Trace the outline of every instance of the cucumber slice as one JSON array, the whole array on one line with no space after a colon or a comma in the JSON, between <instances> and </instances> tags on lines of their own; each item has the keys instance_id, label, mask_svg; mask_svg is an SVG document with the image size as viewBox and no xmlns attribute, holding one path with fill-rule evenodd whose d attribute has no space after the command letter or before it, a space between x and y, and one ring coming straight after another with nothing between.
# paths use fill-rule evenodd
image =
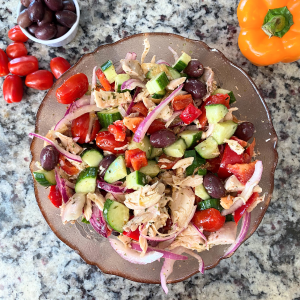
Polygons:
<instances>
[{"instance_id":1,"label":"cucumber slice","mask_svg":"<svg viewBox=\"0 0 300 300\"><path fill-rule=\"evenodd\" d=\"M217 124L220 120L224 118L228 111L227 107L225 105L221 104L213 104L205 106L206 112L206 116L209 124Z\"/></svg>"},{"instance_id":2,"label":"cucumber slice","mask_svg":"<svg viewBox=\"0 0 300 300\"><path fill-rule=\"evenodd\" d=\"M105 75L107 80L110 82L108 83L112 83L114 82L117 75L115 69L111 60L106 61L101 67L101 69Z\"/></svg>"},{"instance_id":3,"label":"cucumber slice","mask_svg":"<svg viewBox=\"0 0 300 300\"><path fill-rule=\"evenodd\" d=\"M203 168L204 169L200 168L198 170L198 175L202 175L203 176L207 174L207 169Z\"/></svg>"},{"instance_id":4,"label":"cucumber slice","mask_svg":"<svg viewBox=\"0 0 300 300\"><path fill-rule=\"evenodd\" d=\"M224 89L217 89L213 94L213 95L218 94L228 94L230 98L230 99L229 103L231 104L237 101L236 100L236 99L232 91L231 91Z\"/></svg>"},{"instance_id":5,"label":"cucumber slice","mask_svg":"<svg viewBox=\"0 0 300 300\"><path fill-rule=\"evenodd\" d=\"M107 170L104 176L104 180L109 183L113 183L127 176L127 171L124 157L122 156L118 156L110 165Z\"/></svg>"},{"instance_id":6,"label":"cucumber slice","mask_svg":"<svg viewBox=\"0 0 300 300\"><path fill-rule=\"evenodd\" d=\"M238 124L232 121L227 121L220 123L216 124L212 133L211 136L212 137L216 140L219 145L224 143L225 138L226 139L230 139L233 135L235 132L238 125Z\"/></svg>"},{"instance_id":7,"label":"cucumber slice","mask_svg":"<svg viewBox=\"0 0 300 300\"><path fill-rule=\"evenodd\" d=\"M145 174L140 172L141 171L135 171L126 176L126 186L127 188L137 190L142 187L147 183L146 175Z\"/></svg>"},{"instance_id":8,"label":"cucumber slice","mask_svg":"<svg viewBox=\"0 0 300 300\"><path fill-rule=\"evenodd\" d=\"M165 72L161 72L148 82L146 85L147 91L148 89L149 94L154 94L161 91L161 90L165 89L169 82L168 78Z\"/></svg>"},{"instance_id":9,"label":"cucumber slice","mask_svg":"<svg viewBox=\"0 0 300 300\"><path fill-rule=\"evenodd\" d=\"M44 170L41 170L33 172L33 175L36 181L43 186L49 186L56 185L55 174L54 170L48 171Z\"/></svg>"},{"instance_id":10,"label":"cucumber slice","mask_svg":"<svg viewBox=\"0 0 300 300\"><path fill-rule=\"evenodd\" d=\"M195 149L201 157L206 158L204 159L209 159L217 157L220 153L219 154L218 144L214 138L212 137L208 137L208 138L196 146Z\"/></svg>"},{"instance_id":11,"label":"cucumber slice","mask_svg":"<svg viewBox=\"0 0 300 300\"><path fill-rule=\"evenodd\" d=\"M112 229L121 233L123 232L123 226L128 222L129 218L129 210L124 204L108 199L104 202L103 214L106 221Z\"/></svg>"},{"instance_id":12,"label":"cucumber slice","mask_svg":"<svg viewBox=\"0 0 300 300\"><path fill-rule=\"evenodd\" d=\"M97 113L98 119L103 130L104 129L106 128L114 122L118 120L122 120L122 116L119 111L118 108L114 108L112 109L105 110L98 112Z\"/></svg>"},{"instance_id":13,"label":"cucumber slice","mask_svg":"<svg viewBox=\"0 0 300 300\"><path fill-rule=\"evenodd\" d=\"M172 67L178 71L179 72L183 71L187 66L190 61L191 61L191 57L188 54L184 53L179 57L179 59L177 61Z\"/></svg>"},{"instance_id":14,"label":"cucumber slice","mask_svg":"<svg viewBox=\"0 0 300 300\"><path fill-rule=\"evenodd\" d=\"M130 75L126 74L118 74L115 79L115 91L119 93L129 91L127 90L121 90L121 87L124 82L130 79Z\"/></svg>"},{"instance_id":15,"label":"cucumber slice","mask_svg":"<svg viewBox=\"0 0 300 300\"><path fill-rule=\"evenodd\" d=\"M196 131L186 130L188 131L184 131L177 135L180 137L185 141L187 148L192 148L197 144L198 144L201 139L202 133L202 131Z\"/></svg>"},{"instance_id":16,"label":"cucumber slice","mask_svg":"<svg viewBox=\"0 0 300 300\"><path fill-rule=\"evenodd\" d=\"M157 176L159 174L160 170L160 169L156 162L154 161L149 160L147 166L143 167L139 170L140 172L153 178Z\"/></svg>"},{"instance_id":17,"label":"cucumber slice","mask_svg":"<svg viewBox=\"0 0 300 300\"><path fill-rule=\"evenodd\" d=\"M169 66L167 66L168 69L171 76L173 80L182 77L182 75L175 69Z\"/></svg>"},{"instance_id":18,"label":"cucumber slice","mask_svg":"<svg viewBox=\"0 0 300 300\"><path fill-rule=\"evenodd\" d=\"M162 90L152 95L152 98L155 99L162 99L166 94L166 90L164 90L166 89Z\"/></svg>"},{"instance_id":19,"label":"cucumber slice","mask_svg":"<svg viewBox=\"0 0 300 300\"><path fill-rule=\"evenodd\" d=\"M152 148L152 146L151 146L149 137L145 135L145 136L141 142L139 143L133 141L133 138L131 141L128 146L129 151L130 150L139 148L137 149L139 149L145 152L146 152L147 159L148 157L149 159L151 154Z\"/></svg>"},{"instance_id":20,"label":"cucumber slice","mask_svg":"<svg viewBox=\"0 0 300 300\"><path fill-rule=\"evenodd\" d=\"M195 188L195 195L199 197L203 200L205 200L210 199L210 195L207 192L203 184L201 184Z\"/></svg>"},{"instance_id":21,"label":"cucumber slice","mask_svg":"<svg viewBox=\"0 0 300 300\"><path fill-rule=\"evenodd\" d=\"M223 208L220 204L220 199L215 199L211 198L213 199L208 199L200 202L198 203L197 210L203 210L207 209L212 208L219 210L220 212L224 209Z\"/></svg>"},{"instance_id":22,"label":"cucumber slice","mask_svg":"<svg viewBox=\"0 0 300 300\"><path fill-rule=\"evenodd\" d=\"M152 159L156 157L158 157L162 155L163 153L163 149L161 148L152 148L152 150L151 154L149 158Z\"/></svg>"},{"instance_id":23,"label":"cucumber slice","mask_svg":"<svg viewBox=\"0 0 300 300\"><path fill-rule=\"evenodd\" d=\"M90 167L98 167L99 165L99 164L103 158L103 155L98 150L94 149L86 149L80 155L84 163L85 162Z\"/></svg>"},{"instance_id":24,"label":"cucumber slice","mask_svg":"<svg viewBox=\"0 0 300 300\"><path fill-rule=\"evenodd\" d=\"M78 193L91 193L95 192L96 185L96 181L98 168L96 167L89 167L80 172L75 185L75 192Z\"/></svg>"},{"instance_id":25,"label":"cucumber slice","mask_svg":"<svg viewBox=\"0 0 300 300\"><path fill-rule=\"evenodd\" d=\"M183 156L186 149L186 145L183 139L178 139L176 142L169 146L163 149L163 152L167 155L178 158L180 158Z\"/></svg>"},{"instance_id":26,"label":"cucumber slice","mask_svg":"<svg viewBox=\"0 0 300 300\"><path fill-rule=\"evenodd\" d=\"M195 150L189 150L184 153L184 158L191 157L195 158L194 159L192 165L188 166L186 170L186 175L188 176L193 175L195 169L206 163L206 160L200 157Z\"/></svg>"}]
</instances>

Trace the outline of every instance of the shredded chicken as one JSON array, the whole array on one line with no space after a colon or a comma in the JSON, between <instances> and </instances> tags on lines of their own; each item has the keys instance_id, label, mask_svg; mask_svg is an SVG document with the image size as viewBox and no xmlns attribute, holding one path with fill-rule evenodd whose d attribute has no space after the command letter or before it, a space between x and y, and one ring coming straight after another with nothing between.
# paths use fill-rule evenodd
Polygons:
<instances>
[{"instance_id":1,"label":"shredded chicken","mask_svg":"<svg viewBox=\"0 0 300 300\"><path fill-rule=\"evenodd\" d=\"M224 188L225 186L226 191L231 192L239 192L244 190L245 186L237 179L235 175L233 175L226 179ZM257 185L253 188L253 192L261 193L262 191L261 187L258 185Z\"/></svg>"},{"instance_id":2,"label":"shredded chicken","mask_svg":"<svg viewBox=\"0 0 300 300\"><path fill-rule=\"evenodd\" d=\"M73 140L71 137L68 137L58 132L55 132L56 137L60 139L61 142L63 147L68 151L73 154L77 154L83 151L83 148L81 147L75 142Z\"/></svg>"},{"instance_id":3,"label":"shredded chicken","mask_svg":"<svg viewBox=\"0 0 300 300\"><path fill-rule=\"evenodd\" d=\"M88 193L87 195L87 199L94 202L98 208L102 211L103 211L105 200L104 196L101 193L97 192L95 193Z\"/></svg>"},{"instance_id":4,"label":"shredded chicken","mask_svg":"<svg viewBox=\"0 0 300 300\"><path fill-rule=\"evenodd\" d=\"M225 139L224 141L229 145L230 149L239 155L241 155L244 151L245 150L237 141L233 140Z\"/></svg>"},{"instance_id":5,"label":"shredded chicken","mask_svg":"<svg viewBox=\"0 0 300 300\"><path fill-rule=\"evenodd\" d=\"M164 119L162 120L168 121L173 114L173 111L169 105L166 105L162 110L157 116L156 119ZM153 107L149 108L149 110L148 114L153 110L155 109L154 105Z\"/></svg>"},{"instance_id":6,"label":"shredded chicken","mask_svg":"<svg viewBox=\"0 0 300 300\"><path fill-rule=\"evenodd\" d=\"M146 38L144 41L144 50L141 57L141 64L143 64L146 57L150 49L150 44L148 39Z\"/></svg>"},{"instance_id":7,"label":"shredded chicken","mask_svg":"<svg viewBox=\"0 0 300 300\"><path fill-rule=\"evenodd\" d=\"M144 101L145 98L146 100L149 96L150 95L147 89L142 90L139 94L138 94L134 100L134 102L137 102Z\"/></svg>"},{"instance_id":8,"label":"shredded chicken","mask_svg":"<svg viewBox=\"0 0 300 300\"><path fill-rule=\"evenodd\" d=\"M149 109L153 107L156 107L156 105L151 99L147 98L143 98L143 102L146 107L147 108Z\"/></svg>"},{"instance_id":9,"label":"shredded chicken","mask_svg":"<svg viewBox=\"0 0 300 300\"><path fill-rule=\"evenodd\" d=\"M201 138L203 139L207 139L212 133L214 129L215 125L216 124L209 124L208 130L205 132L203 132Z\"/></svg>"},{"instance_id":10,"label":"shredded chicken","mask_svg":"<svg viewBox=\"0 0 300 300\"><path fill-rule=\"evenodd\" d=\"M140 255L141 257L145 255L148 248L148 246L147 239L140 235L139 238L139 243L142 250L141 254ZM147 230L146 226L144 229L141 229L141 233L146 236L148 228Z\"/></svg>"},{"instance_id":11,"label":"shredded chicken","mask_svg":"<svg viewBox=\"0 0 300 300\"><path fill-rule=\"evenodd\" d=\"M229 120L233 120L233 116L234 117L232 114L233 112L238 110L238 108L236 107L231 107L233 108L229 108L227 114L225 116L220 122L228 121Z\"/></svg>"},{"instance_id":12,"label":"shredded chicken","mask_svg":"<svg viewBox=\"0 0 300 300\"><path fill-rule=\"evenodd\" d=\"M86 220L89 221L92 215L92 202L87 196L86 201L84 207L84 215Z\"/></svg>"},{"instance_id":13,"label":"shredded chicken","mask_svg":"<svg viewBox=\"0 0 300 300\"><path fill-rule=\"evenodd\" d=\"M121 104L125 104L131 102L132 100L131 94L128 91L123 93L119 93L106 91L101 91L103 90L98 91L94 91L95 96L95 100L97 107L105 109L105 108L116 107L120 105Z\"/></svg>"},{"instance_id":14,"label":"shredded chicken","mask_svg":"<svg viewBox=\"0 0 300 300\"><path fill-rule=\"evenodd\" d=\"M182 178L181 178L177 176L172 176L173 182L173 184L182 188L187 187L195 187L203 183L203 176L197 175L192 175L194 176L189 176Z\"/></svg>"},{"instance_id":15,"label":"shredded chicken","mask_svg":"<svg viewBox=\"0 0 300 300\"><path fill-rule=\"evenodd\" d=\"M159 175L159 177L162 181L165 184L169 185L173 185L173 180L172 175L173 177L174 173L173 171L167 171L163 172L163 173Z\"/></svg>"},{"instance_id":16,"label":"shredded chicken","mask_svg":"<svg viewBox=\"0 0 300 300\"><path fill-rule=\"evenodd\" d=\"M205 102L208 98L208 97L212 95L213 93L217 88L216 82L214 79L214 73L211 68L207 67L205 67L204 73L202 77L205 81L206 83L207 93L204 97L203 99Z\"/></svg>"},{"instance_id":17,"label":"shredded chicken","mask_svg":"<svg viewBox=\"0 0 300 300\"><path fill-rule=\"evenodd\" d=\"M142 62L141 67L145 75L150 71L148 70L150 70L157 64L150 62L152 63L143 63Z\"/></svg>"},{"instance_id":18,"label":"shredded chicken","mask_svg":"<svg viewBox=\"0 0 300 300\"><path fill-rule=\"evenodd\" d=\"M132 242L131 238L128 237L124 235L120 235L116 237L119 239L117 240L119 240L123 243L125 247L127 247L131 248L131 240Z\"/></svg>"},{"instance_id":19,"label":"shredded chicken","mask_svg":"<svg viewBox=\"0 0 300 300\"><path fill-rule=\"evenodd\" d=\"M175 79L171 81L170 82L167 86L166 88L169 90L173 90L183 83L185 82L186 78L187 77L182 77Z\"/></svg>"},{"instance_id":20,"label":"shredded chicken","mask_svg":"<svg viewBox=\"0 0 300 300\"><path fill-rule=\"evenodd\" d=\"M210 247L214 245L232 244L235 240L236 238L237 226L235 222L226 222L223 226L222 228L217 231L210 234L208 238L208 244Z\"/></svg>"},{"instance_id":21,"label":"shredded chicken","mask_svg":"<svg viewBox=\"0 0 300 300\"><path fill-rule=\"evenodd\" d=\"M187 157L189 158L185 158L178 161L172 168L173 169L181 168L185 170L185 169L191 165L192 165L193 161L194 161L194 157Z\"/></svg>"},{"instance_id":22,"label":"shredded chicken","mask_svg":"<svg viewBox=\"0 0 300 300\"><path fill-rule=\"evenodd\" d=\"M131 78L136 79L140 79L138 80L144 81L145 77L143 70L138 60L129 60L123 59L119 62L121 62L123 70L128 74L129 74Z\"/></svg>"},{"instance_id":23,"label":"shredded chicken","mask_svg":"<svg viewBox=\"0 0 300 300\"><path fill-rule=\"evenodd\" d=\"M82 210L85 204L86 199L85 194L81 193L76 193L71 197L70 197L67 203L63 203L61 207L61 215L63 224L65 224L68 222L77 220L82 214Z\"/></svg>"}]
</instances>

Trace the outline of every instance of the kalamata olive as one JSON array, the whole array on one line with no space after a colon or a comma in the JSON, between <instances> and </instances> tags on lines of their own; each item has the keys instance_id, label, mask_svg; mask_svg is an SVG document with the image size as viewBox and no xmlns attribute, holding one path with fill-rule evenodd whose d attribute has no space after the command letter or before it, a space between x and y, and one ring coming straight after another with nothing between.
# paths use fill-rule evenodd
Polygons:
<instances>
[{"instance_id":1,"label":"kalamata olive","mask_svg":"<svg viewBox=\"0 0 300 300\"><path fill-rule=\"evenodd\" d=\"M172 131L165 129L161 129L163 130L160 130L151 134L150 138L150 142L153 147L158 148L163 148L168 146L172 144L176 141L176 136Z\"/></svg>"},{"instance_id":2,"label":"kalamata olive","mask_svg":"<svg viewBox=\"0 0 300 300\"><path fill-rule=\"evenodd\" d=\"M45 7L45 11L44 16L42 20L42 21L37 22L38 27L39 26L43 25L47 23L51 23L53 19L53 13L49 8Z\"/></svg>"},{"instance_id":3,"label":"kalamata olive","mask_svg":"<svg viewBox=\"0 0 300 300\"><path fill-rule=\"evenodd\" d=\"M207 192L211 197L216 198L220 198L225 196L226 192L226 191L222 182L218 177L211 173L209 173L204 176L203 184Z\"/></svg>"},{"instance_id":4,"label":"kalamata olive","mask_svg":"<svg viewBox=\"0 0 300 300\"><path fill-rule=\"evenodd\" d=\"M238 138L242 140L247 141L253 136L255 129L253 123L249 122L244 122L240 124L239 124L236 130L234 135Z\"/></svg>"},{"instance_id":5,"label":"kalamata olive","mask_svg":"<svg viewBox=\"0 0 300 300\"><path fill-rule=\"evenodd\" d=\"M32 22L29 18L28 9L26 9L22 11L19 15L17 19L17 21L18 25L22 27L22 28L26 28L32 24Z\"/></svg>"},{"instance_id":6,"label":"kalamata olive","mask_svg":"<svg viewBox=\"0 0 300 300\"><path fill-rule=\"evenodd\" d=\"M116 156L112 154L107 156L100 162L99 167L99 176L102 177L104 176L107 170L110 165L116 158Z\"/></svg>"},{"instance_id":7,"label":"kalamata olive","mask_svg":"<svg viewBox=\"0 0 300 300\"><path fill-rule=\"evenodd\" d=\"M62 36L66 33L68 32L69 28L66 27L61 25L57 24L57 31L56 38L58 38Z\"/></svg>"},{"instance_id":8,"label":"kalamata olive","mask_svg":"<svg viewBox=\"0 0 300 300\"><path fill-rule=\"evenodd\" d=\"M112 233L112 235L117 236L121 235L119 234L121 233L113 230Z\"/></svg>"},{"instance_id":9,"label":"kalamata olive","mask_svg":"<svg viewBox=\"0 0 300 300\"><path fill-rule=\"evenodd\" d=\"M63 10L67 10L71 11L75 13L76 12L76 8L74 2L71 0L67 0L63 1Z\"/></svg>"},{"instance_id":10,"label":"kalamata olive","mask_svg":"<svg viewBox=\"0 0 300 300\"><path fill-rule=\"evenodd\" d=\"M27 29L31 35L32 34L34 36L35 36L35 32L38 27L39 26L35 23L32 23L34 24L30 25Z\"/></svg>"},{"instance_id":11,"label":"kalamata olive","mask_svg":"<svg viewBox=\"0 0 300 300\"><path fill-rule=\"evenodd\" d=\"M62 10L55 13L56 18L59 23L69 28L71 28L76 21L77 17L78 16L74 13L70 11L66 10Z\"/></svg>"},{"instance_id":12,"label":"kalamata olive","mask_svg":"<svg viewBox=\"0 0 300 300\"><path fill-rule=\"evenodd\" d=\"M48 145L42 149L40 156L40 162L43 169L47 171L53 170L58 163L59 159L59 153L54 146L50 145Z\"/></svg>"},{"instance_id":13,"label":"kalamata olive","mask_svg":"<svg viewBox=\"0 0 300 300\"><path fill-rule=\"evenodd\" d=\"M206 85L202 82L196 79L192 78L188 78L185 82L183 89L192 95L193 99L199 99L203 98L206 94L207 92Z\"/></svg>"},{"instance_id":14,"label":"kalamata olive","mask_svg":"<svg viewBox=\"0 0 300 300\"><path fill-rule=\"evenodd\" d=\"M28 11L29 19L34 22L37 22L42 20L44 16L44 6L41 0L35 0L31 2L28 8Z\"/></svg>"},{"instance_id":15,"label":"kalamata olive","mask_svg":"<svg viewBox=\"0 0 300 300\"><path fill-rule=\"evenodd\" d=\"M33 0L21 0L21 4L26 7L28 7Z\"/></svg>"},{"instance_id":16,"label":"kalamata olive","mask_svg":"<svg viewBox=\"0 0 300 300\"><path fill-rule=\"evenodd\" d=\"M56 36L57 30L56 25L52 23L47 23L45 24L40 26L36 29L35 34L36 38L43 40L47 40L51 39Z\"/></svg>"},{"instance_id":17,"label":"kalamata olive","mask_svg":"<svg viewBox=\"0 0 300 300\"><path fill-rule=\"evenodd\" d=\"M194 77L194 78L202 76L204 72L204 68L202 64L201 64L199 60L191 60L188 64L184 71L189 77Z\"/></svg>"},{"instance_id":18,"label":"kalamata olive","mask_svg":"<svg viewBox=\"0 0 300 300\"><path fill-rule=\"evenodd\" d=\"M63 9L63 1L61 0L44 0L45 4L47 5L50 10L54 11L58 11Z\"/></svg>"}]
</instances>

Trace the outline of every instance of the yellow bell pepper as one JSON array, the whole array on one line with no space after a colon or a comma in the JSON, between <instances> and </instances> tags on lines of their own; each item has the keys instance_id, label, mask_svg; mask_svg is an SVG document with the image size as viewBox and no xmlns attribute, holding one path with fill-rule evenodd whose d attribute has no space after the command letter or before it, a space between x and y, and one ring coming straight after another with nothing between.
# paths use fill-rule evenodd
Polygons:
<instances>
[{"instance_id":1,"label":"yellow bell pepper","mask_svg":"<svg viewBox=\"0 0 300 300\"><path fill-rule=\"evenodd\" d=\"M240 49L244 56L254 64L258 66L264 66L281 62L288 63L300 59L300 0L242 0L239 4L237 12L239 22L241 30L238 41Z\"/></svg>"}]
</instances>

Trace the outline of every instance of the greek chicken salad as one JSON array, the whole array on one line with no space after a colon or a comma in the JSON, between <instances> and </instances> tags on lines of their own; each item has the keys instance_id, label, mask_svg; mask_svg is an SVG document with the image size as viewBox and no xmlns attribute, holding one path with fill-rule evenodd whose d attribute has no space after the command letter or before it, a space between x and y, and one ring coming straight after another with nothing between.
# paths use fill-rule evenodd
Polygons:
<instances>
[{"instance_id":1,"label":"greek chicken salad","mask_svg":"<svg viewBox=\"0 0 300 300\"><path fill-rule=\"evenodd\" d=\"M163 289L168 292L166 283L176 261L188 259L186 253L199 261L199 272L204 273L205 265L199 253L207 251L214 246L228 244L224 257L230 256L238 247L246 236L249 228L251 211L265 198L259 185L263 169L262 162L255 159L254 125L250 122L240 121L232 114L239 109L234 107L235 99L234 92L218 86L211 68L183 51L180 56L169 46L175 60L173 64L154 57L145 63L150 47L149 41L145 39L144 50L139 61L135 52L125 54L125 58L113 63L113 58L94 68L91 83L85 74L79 73L68 78L56 91L57 102L68 105L64 117L43 136L33 132L29 136L41 138L45 142L33 175L39 184L48 188L50 201L59 208L63 223L85 222L91 225L97 233L108 239L113 249L124 259L134 264L149 264L164 257L160 275ZM241 229L237 237L237 224L241 221Z\"/></svg>"}]
</instances>

